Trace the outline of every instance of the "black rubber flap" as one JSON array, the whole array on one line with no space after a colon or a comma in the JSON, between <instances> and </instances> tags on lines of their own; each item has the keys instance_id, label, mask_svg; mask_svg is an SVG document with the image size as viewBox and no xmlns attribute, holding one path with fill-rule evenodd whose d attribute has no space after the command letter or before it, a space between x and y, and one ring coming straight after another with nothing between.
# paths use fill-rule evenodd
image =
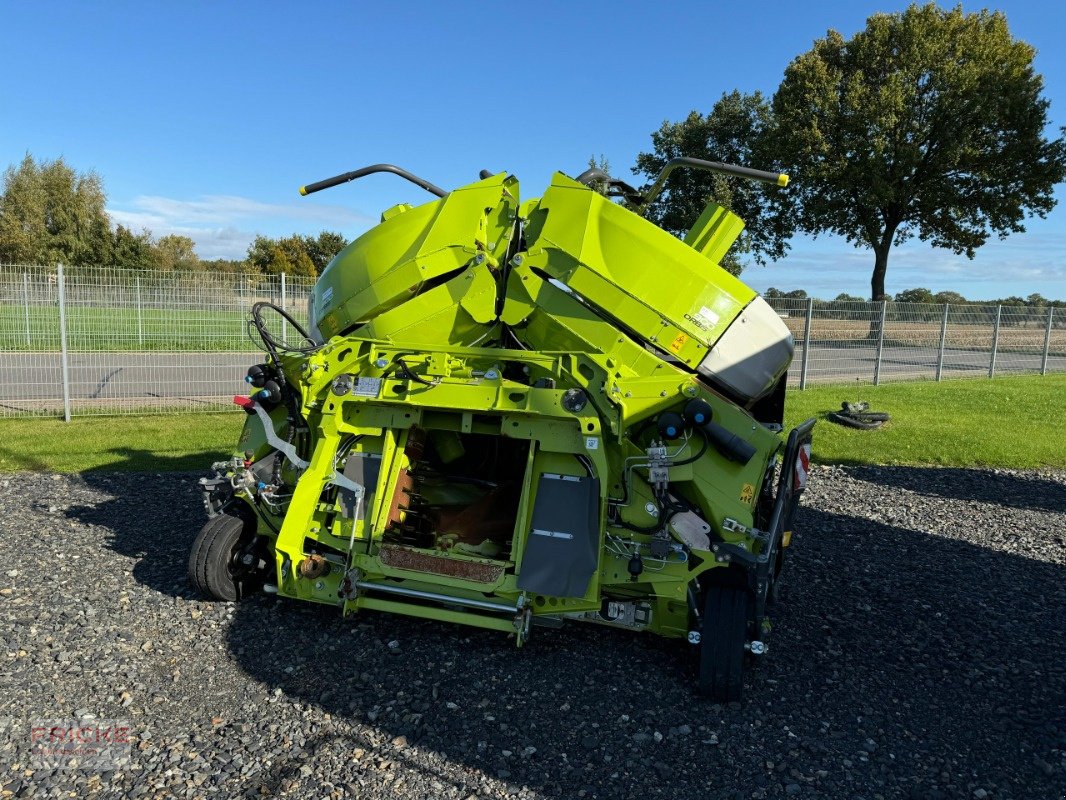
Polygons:
<instances>
[{"instance_id":1,"label":"black rubber flap","mask_svg":"<svg viewBox=\"0 0 1066 800\"><path fill-rule=\"evenodd\" d=\"M527 539L518 580L518 588L538 594L564 598L581 598L586 594L590 578L598 566L599 543L599 526L598 521L599 493L598 480L594 478L545 474L540 477L533 513L532 528Z\"/></svg>"},{"instance_id":2,"label":"black rubber flap","mask_svg":"<svg viewBox=\"0 0 1066 800\"><path fill-rule=\"evenodd\" d=\"M375 491L378 481L381 463L380 457L375 454L354 453L349 456L342 472L343 475L364 488L364 500ZM355 494L351 489L339 488L338 493L338 502L343 518L356 518L360 503L356 502Z\"/></svg>"}]
</instances>

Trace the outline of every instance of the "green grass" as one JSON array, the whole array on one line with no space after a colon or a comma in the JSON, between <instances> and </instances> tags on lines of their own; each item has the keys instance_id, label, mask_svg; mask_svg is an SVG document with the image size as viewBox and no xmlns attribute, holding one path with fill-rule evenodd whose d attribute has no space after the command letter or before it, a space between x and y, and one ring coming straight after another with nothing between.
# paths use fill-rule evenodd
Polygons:
<instances>
[{"instance_id":1,"label":"green grass","mask_svg":"<svg viewBox=\"0 0 1066 800\"><path fill-rule=\"evenodd\" d=\"M872 410L889 412L893 418L880 429L871 431L853 430L822 420L814 430L813 455L821 463L983 466L1011 468L1066 467L1066 374L1043 376L1021 376L936 382L924 381L873 386L823 386L790 392L786 406L788 424L794 425L813 415L821 419L827 412L839 409L842 401L869 401Z\"/></svg>"},{"instance_id":2,"label":"green grass","mask_svg":"<svg viewBox=\"0 0 1066 800\"><path fill-rule=\"evenodd\" d=\"M248 351L252 346L246 334L247 313L234 311L191 309L170 310L125 308L104 309L72 306L67 312L68 348L74 350L131 351L156 350L199 351ZM32 305L28 319L24 306L0 305L0 351L60 351L60 342L58 306Z\"/></svg>"},{"instance_id":3,"label":"green grass","mask_svg":"<svg viewBox=\"0 0 1066 800\"><path fill-rule=\"evenodd\" d=\"M234 412L218 414L178 414L134 417L76 418L69 424L53 419L0 419L0 472L27 470L62 472L104 471L133 471L156 472L179 470L206 470L213 461L227 456L234 448L245 418L244 413Z\"/></svg>"},{"instance_id":4,"label":"green grass","mask_svg":"<svg viewBox=\"0 0 1066 800\"><path fill-rule=\"evenodd\" d=\"M923 464L1022 468L1041 467L1066 468L1066 374L934 382L919 382L857 387L853 385L818 387L788 394L788 424L838 409L842 400L867 400L873 409L890 412L893 419L878 431L855 431L822 420L814 430L814 457L822 463L883 464ZM0 420L0 471L29 470L71 472L94 470L148 471L203 470L233 449L245 415L234 412L225 414L180 414L137 417L81 418L67 424L57 420L25 419Z\"/></svg>"}]
</instances>

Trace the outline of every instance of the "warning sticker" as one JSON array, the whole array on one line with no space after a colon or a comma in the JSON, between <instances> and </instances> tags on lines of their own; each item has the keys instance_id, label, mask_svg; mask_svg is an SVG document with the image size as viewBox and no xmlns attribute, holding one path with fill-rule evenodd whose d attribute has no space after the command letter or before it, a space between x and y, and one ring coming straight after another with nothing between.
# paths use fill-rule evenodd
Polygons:
<instances>
[{"instance_id":1,"label":"warning sticker","mask_svg":"<svg viewBox=\"0 0 1066 800\"><path fill-rule=\"evenodd\" d=\"M672 341L670 345L670 350L676 353L680 352L689 339L687 335L683 333L679 333Z\"/></svg>"},{"instance_id":2,"label":"warning sticker","mask_svg":"<svg viewBox=\"0 0 1066 800\"><path fill-rule=\"evenodd\" d=\"M754 486L749 483L745 483L742 488L740 494L740 501L746 504L750 504L754 498Z\"/></svg>"}]
</instances>

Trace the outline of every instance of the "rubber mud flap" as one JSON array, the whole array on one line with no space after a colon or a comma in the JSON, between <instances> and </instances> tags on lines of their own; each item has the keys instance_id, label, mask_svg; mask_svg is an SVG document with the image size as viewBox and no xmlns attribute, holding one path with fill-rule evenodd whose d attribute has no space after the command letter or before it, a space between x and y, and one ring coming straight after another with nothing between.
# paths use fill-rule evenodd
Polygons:
<instances>
[{"instance_id":1,"label":"rubber mud flap","mask_svg":"<svg viewBox=\"0 0 1066 800\"><path fill-rule=\"evenodd\" d=\"M527 539L517 583L519 589L542 595L563 598L580 598L586 595L590 578L598 567L599 541L599 482L596 478L549 474L542 474L539 480L533 513L532 528Z\"/></svg>"}]
</instances>

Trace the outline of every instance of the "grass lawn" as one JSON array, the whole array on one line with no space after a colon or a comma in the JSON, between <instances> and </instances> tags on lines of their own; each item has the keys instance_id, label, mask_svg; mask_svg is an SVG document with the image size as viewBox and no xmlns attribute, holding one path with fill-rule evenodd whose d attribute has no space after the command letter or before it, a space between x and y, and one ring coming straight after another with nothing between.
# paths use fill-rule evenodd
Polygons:
<instances>
[{"instance_id":1,"label":"grass lawn","mask_svg":"<svg viewBox=\"0 0 1066 800\"><path fill-rule=\"evenodd\" d=\"M133 417L98 417L76 418L70 423L55 419L0 419L0 472L27 470L77 472L94 470L159 472L177 470L209 471L211 462L225 457L232 452L244 421L245 414L236 409L228 413L212 413L157 415Z\"/></svg>"},{"instance_id":2,"label":"grass lawn","mask_svg":"<svg viewBox=\"0 0 1066 800\"><path fill-rule=\"evenodd\" d=\"M821 463L883 464L920 464L1024 468L1041 467L1066 468L1066 375L1057 374L932 382L924 381L871 386L820 386L790 393L786 405L787 423L793 425L811 416L822 417L827 412L839 409L842 401L869 401L872 410L889 412L893 418L879 430L863 431L846 428L823 420L814 430L813 455Z\"/></svg>"},{"instance_id":3,"label":"grass lawn","mask_svg":"<svg viewBox=\"0 0 1066 800\"><path fill-rule=\"evenodd\" d=\"M892 420L877 431L858 431L821 421L814 430L814 459L823 463L886 464L1066 468L1066 374L930 382L901 383L878 386L828 386L789 392L786 421L791 425L839 408L841 401L867 400L874 410L890 412ZM236 411L220 414L182 414L138 417L80 418L68 424L53 419L0 419L0 473L21 470L61 471L112 470L159 472L169 470L203 470L233 449L245 416Z\"/></svg>"}]
</instances>

